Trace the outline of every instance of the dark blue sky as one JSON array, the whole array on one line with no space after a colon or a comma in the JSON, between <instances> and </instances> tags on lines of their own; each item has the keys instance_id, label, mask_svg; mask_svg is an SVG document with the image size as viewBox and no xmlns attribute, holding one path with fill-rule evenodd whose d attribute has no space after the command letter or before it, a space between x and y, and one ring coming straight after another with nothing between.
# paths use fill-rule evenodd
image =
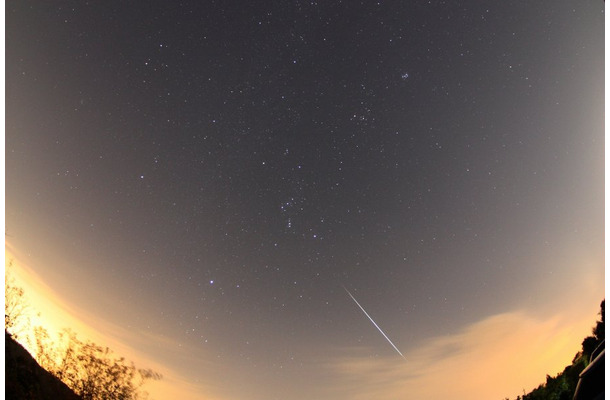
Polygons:
<instances>
[{"instance_id":1,"label":"dark blue sky","mask_svg":"<svg viewBox=\"0 0 610 400\"><path fill-rule=\"evenodd\" d=\"M364 355L386 357L395 353L341 288L345 285L404 353L417 348L428 338L457 331L486 317L519 309L541 316L571 304L583 277L603 276L604 2L577 4L569 2L297 2L51 2L19 1L6 5L6 228L15 247L33 258L36 271L69 301L129 330L168 337L202 351L193 363L221 359L222 365L248 370L238 398L269 398L269 392L249 382L308 376L320 360L342 346L365 346ZM287 392L288 398L311 398L311 394ZM320 382L322 399L331 383Z\"/></svg>"}]
</instances>

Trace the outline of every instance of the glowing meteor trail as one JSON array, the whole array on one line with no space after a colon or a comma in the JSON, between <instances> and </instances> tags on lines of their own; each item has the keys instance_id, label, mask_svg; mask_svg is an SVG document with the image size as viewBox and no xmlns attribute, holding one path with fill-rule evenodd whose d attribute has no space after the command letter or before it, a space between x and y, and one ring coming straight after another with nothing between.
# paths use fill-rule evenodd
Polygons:
<instances>
[{"instance_id":1,"label":"glowing meteor trail","mask_svg":"<svg viewBox=\"0 0 610 400\"><path fill-rule=\"evenodd\" d=\"M404 356L400 351L392 342L388 337L382 330L369 315L365 310L358 302L350 292L343 286L344 289L352 299L364 313L374 325L380 332L396 351L400 354L402 358L406 360Z\"/></svg>"}]
</instances>

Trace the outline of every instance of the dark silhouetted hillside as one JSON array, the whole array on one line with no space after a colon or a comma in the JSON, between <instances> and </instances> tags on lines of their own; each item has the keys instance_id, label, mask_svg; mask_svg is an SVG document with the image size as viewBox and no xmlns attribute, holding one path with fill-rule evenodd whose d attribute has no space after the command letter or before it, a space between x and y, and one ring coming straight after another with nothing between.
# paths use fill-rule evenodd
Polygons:
<instances>
[{"instance_id":1,"label":"dark silhouetted hillside","mask_svg":"<svg viewBox=\"0 0 610 400\"><path fill-rule=\"evenodd\" d=\"M25 299L23 289L15 285L15 279L10 272L11 262L5 272L5 391L6 399L19 399L38 400L42 399L123 400L146 398L146 392L142 391L142 387L148 380L162 380L162 375L150 369L138 368L123 357L115 356L109 348L98 345L90 341L81 341L69 328L58 334L59 343L54 342L45 328L38 326L33 328L36 360L16 341L29 324L29 305Z\"/></svg>"},{"instance_id":2,"label":"dark silhouetted hillside","mask_svg":"<svg viewBox=\"0 0 610 400\"><path fill-rule=\"evenodd\" d=\"M517 400L572 400L579 380L579 376L604 348L605 330L605 300L600 303L600 314L601 318L592 329L592 335L585 338L582 343L582 350L576 354L571 365L566 366L564 370L556 376L552 377L547 375L546 382L540 385L529 393L517 397ZM587 387L581 387L579 399L597 399L596 395L601 393L601 398L603 398L604 384L603 359L600 367L602 372L597 371L595 375L599 375L599 379L585 382ZM593 395L588 395L585 393L593 393Z\"/></svg>"},{"instance_id":3,"label":"dark silhouetted hillside","mask_svg":"<svg viewBox=\"0 0 610 400\"><path fill-rule=\"evenodd\" d=\"M67 387L64 383L42 368L24 348L18 343L5 330L5 400L79 400L82 399Z\"/></svg>"}]
</instances>

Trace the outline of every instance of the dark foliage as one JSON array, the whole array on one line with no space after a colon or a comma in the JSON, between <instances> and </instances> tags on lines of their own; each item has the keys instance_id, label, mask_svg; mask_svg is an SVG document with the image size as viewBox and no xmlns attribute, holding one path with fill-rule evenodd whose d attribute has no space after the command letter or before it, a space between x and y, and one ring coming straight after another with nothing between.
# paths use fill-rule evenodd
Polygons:
<instances>
[{"instance_id":1,"label":"dark foliage","mask_svg":"<svg viewBox=\"0 0 610 400\"><path fill-rule=\"evenodd\" d=\"M24 298L24 290L16 285L16 281L12 273L13 266L11 261L5 268L5 329L14 339L19 340L24 331L29 325L29 312L31 311L29 305Z\"/></svg>"},{"instance_id":2,"label":"dark foliage","mask_svg":"<svg viewBox=\"0 0 610 400\"><path fill-rule=\"evenodd\" d=\"M605 331L604 327L605 321L605 299L600 304L601 309L600 314L602 319L597 321L595 326L592 330L593 336L589 336L584 339L582 343L582 350L576 354L571 365L565 367L565 369L555 377L547 376L546 380L547 381L529 393L522 396L518 396L516 400L572 400L579 378L580 373L584 370L589 363L593 352L604 340Z\"/></svg>"},{"instance_id":3,"label":"dark foliage","mask_svg":"<svg viewBox=\"0 0 610 400\"><path fill-rule=\"evenodd\" d=\"M147 394L140 389L146 381L162 379L161 375L149 369L137 369L134 364L121 357L116 357L108 347L99 346L90 341L84 342L78 339L75 333L67 330L60 334L60 343L53 343L45 329L38 327L36 331L37 358L45 369L64 382L84 400L133 400L146 398Z\"/></svg>"},{"instance_id":4,"label":"dark foliage","mask_svg":"<svg viewBox=\"0 0 610 400\"><path fill-rule=\"evenodd\" d=\"M84 342L78 339L75 333L67 329L59 335L60 339L59 343L53 342L45 328L34 327L37 362L15 339L20 339L25 327L29 327L28 313L31 311L24 297L24 290L17 286L9 268L5 272L5 295L6 399L54 399L113 400L134 400L147 398L147 394L141 389L146 381L162 379L161 374L149 369L137 369L135 365L124 358L115 356L109 348L100 346L90 341Z\"/></svg>"},{"instance_id":5,"label":"dark foliage","mask_svg":"<svg viewBox=\"0 0 610 400\"><path fill-rule=\"evenodd\" d=\"M25 349L5 330L5 398L8 400L20 400L24 399L33 400L49 400L53 399L74 400L79 400L82 398L77 395L63 382L41 367Z\"/></svg>"}]
</instances>

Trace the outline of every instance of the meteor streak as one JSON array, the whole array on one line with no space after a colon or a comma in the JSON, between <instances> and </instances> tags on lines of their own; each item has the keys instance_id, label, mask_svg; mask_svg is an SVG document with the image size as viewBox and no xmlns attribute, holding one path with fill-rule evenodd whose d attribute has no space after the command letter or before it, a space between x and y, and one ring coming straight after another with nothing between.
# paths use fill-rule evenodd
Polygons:
<instances>
[{"instance_id":1,"label":"meteor streak","mask_svg":"<svg viewBox=\"0 0 610 400\"><path fill-rule=\"evenodd\" d=\"M406 360L404 356L399 350L382 330L369 315L365 310L358 302L350 292L343 286L344 289L352 299L364 313L379 331L391 345L398 353L402 358Z\"/></svg>"}]
</instances>

